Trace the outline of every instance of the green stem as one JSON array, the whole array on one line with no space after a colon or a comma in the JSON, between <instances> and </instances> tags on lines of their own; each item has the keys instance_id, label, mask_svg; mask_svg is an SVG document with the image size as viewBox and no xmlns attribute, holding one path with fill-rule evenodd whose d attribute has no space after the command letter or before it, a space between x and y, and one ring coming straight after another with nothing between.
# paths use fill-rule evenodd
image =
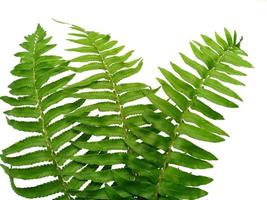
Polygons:
<instances>
[{"instance_id":1,"label":"green stem","mask_svg":"<svg viewBox=\"0 0 267 200\"><path fill-rule=\"evenodd\" d=\"M127 129L125 121L125 117L122 112L123 106L120 101L119 96L120 96L117 90L117 85L114 81L112 77L112 74L110 73L108 64L106 63L104 58L97 46L94 44L92 45L96 48L97 52L98 53L105 68L105 71L108 76L108 78L110 82L112 85L112 90L114 94L116 99L116 103L118 106L119 113L121 120L122 127L124 131L124 137L127 138L128 136L128 127Z\"/></svg>"}]
</instances>

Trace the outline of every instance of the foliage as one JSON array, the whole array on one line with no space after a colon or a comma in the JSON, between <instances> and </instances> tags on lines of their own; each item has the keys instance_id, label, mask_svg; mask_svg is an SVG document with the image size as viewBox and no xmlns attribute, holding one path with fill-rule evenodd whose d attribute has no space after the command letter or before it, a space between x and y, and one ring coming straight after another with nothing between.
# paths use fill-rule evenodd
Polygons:
<instances>
[{"instance_id":1,"label":"foliage","mask_svg":"<svg viewBox=\"0 0 267 200\"><path fill-rule=\"evenodd\" d=\"M134 51L123 52L125 46L118 46L116 41L112 40L110 36L91 31L87 31L72 24L71 29L75 32L70 34L73 38L68 40L79 46L67 50L79 53L78 57L71 59L71 65L76 64L76 67L70 67L71 70L80 74L91 73L86 78L68 86L69 88L78 90L71 96L81 101L86 100L86 105L81 107L74 112L70 113L67 117L71 117L74 121L79 123L74 130L81 131L90 137L87 141L81 141L72 143L77 147L87 151L86 154L76 156L71 159L84 166L74 177L85 183L90 181L90 184L81 192L73 193L81 199L90 197L92 199L117 199L119 195L122 198L130 198L131 195L117 187L116 179L114 179L114 174L121 176L125 179L130 181L135 179L130 166L127 165L128 156L132 156L135 160L136 155L131 150L126 141L129 135L130 130L128 124L133 124L137 126L142 126L148 124L140 114L146 109L155 109L151 104L141 104L137 101L145 97L145 92L149 92L153 93L157 90L152 90L145 84L137 82L127 82L124 80L139 72L143 64L142 59L130 59ZM112 189L101 186L109 184L113 185ZM97 115L92 114L98 109Z\"/></svg>"},{"instance_id":2,"label":"foliage","mask_svg":"<svg viewBox=\"0 0 267 200\"><path fill-rule=\"evenodd\" d=\"M241 67L250 68L253 66L242 57L247 55L240 47L240 42L235 41L237 37L236 33L232 36L229 31L225 28L226 41L216 33L216 41L202 34L205 44L194 42L190 43L192 50L198 61L192 59L181 53L182 60L197 73L190 72L171 62L174 73L160 67L160 70L165 80L159 78L158 80L164 92L168 98L167 100L149 92L146 92L147 97L160 112L156 111L147 110L143 113L143 117L158 131L156 132L146 130L135 125L131 126L131 149L143 157L144 165L149 164L146 169L144 166L140 173L137 169L136 173L144 177L144 181L124 182L125 190L135 195L140 196L146 199L152 199L156 200L161 199L197 199L207 195L207 192L198 187L209 183L213 180L208 177L196 175L191 173L192 169L206 169L214 167L210 162L217 159L213 154L199 146L202 142L207 142L216 143L224 141L224 137L228 134L209 120L222 120L223 116L208 104L210 103L225 107L234 108L238 107L234 100L241 100L237 93L232 90L226 83L234 85L245 85L232 76L243 76L246 74L240 71ZM143 140L142 144L137 145L136 140L138 139ZM143 187L147 188L144 193L140 192ZM150 173L142 175L145 169ZM162 112L166 116L162 118ZM166 134L158 134L159 131ZM165 153L159 153L160 150Z\"/></svg>"},{"instance_id":3,"label":"foliage","mask_svg":"<svg viewBox=\"0 0 267 200\"><path fill-rule=\"evenodd\" d=\"M45 54L50 50L56 46L50 43L51 37L47 37L46 33L39 24L36 30L32 35L25 37L25 41L20 46L25 50L16 54L20 59L20 63L14 67L11 73L18 78L9 85L11 97L5 96L0 98L13 107L6 112L8 124L14 128L20 131L26 132L26 138L14 144L2 151L1 159L6 164L2 166L10 178L12 187L17 194L27 198L45 197L54 194L62 194L58 199L72 199L68 191L69 186L73 182L67 182L64 175L68 168L72 168L76 165L71 162L62 167L66 162L68 157L73 155L80 150L70 143L73 138L80 140L83 138L77 138L79 131L73 129L73 121L61 116L75 110L83 104L84 100L75 101L68 103L64 103L64 100L73 93L73 90L63 88L66 84L72 80L75 74L66 75L68 62L58 56ZM51 181L39 184L33 187L23 188L16 186L15 179L30 180L35 179L40 180L46 177L53 177ZM61 75L61 79L57 77Z\"/></svg>"},{"instance_id":4,"label":"foliage","mask_svg":"<svg viewBox=\"0 0 267 200\"><path fill-rule=\"evenodd\" d=\"M77 55L68 62L58 56L46 54L56 46L50 43L51 37L47 37L42 27L38 25L36 31L31 35L27 36L21 46L25 50L16 54L21 60L11 72L17 79L10 84L10 96L1 96L2 100L12 107L6 112L8 125L28 135L24 139L3 150L1 155L2 167L10 178L13 190L19 195L27 198L50 197L57 200L84 199L108 199L112 200L129 199L168 200L197 199L208 194L200 187L211 182L212 178L191 173L196 169L207 169L213 167L211 162L218 159L212 153L201 147L203 142L221 143L228 134L216 125L212 120L222 120L224 116L216 110L217 105L232 108L238 107L236 101L242 101L241 97L233 90L231 85L245 85L235 76L246 76L240 67L251 68L251 64L243 58L248 55L240 48L242 38L239 42L235 31L233 35L225 28L226 40L216 33L215 40L202 34L204 44L197 42L190 43L196 61L181 53L182 60L190 68L187 70L171 62L174 73L160 67L164 79L158 78L164 96L156 95L157 90L143 83L126 81L141 70L143 63L142 58L132 59L133 51L127 51L108 35L86 30L75 25L71 25L70 41L77 45L67 51ZM16 179L38 181L37 185L25 188L17 186Z\"/></svg>"}]
</instances>

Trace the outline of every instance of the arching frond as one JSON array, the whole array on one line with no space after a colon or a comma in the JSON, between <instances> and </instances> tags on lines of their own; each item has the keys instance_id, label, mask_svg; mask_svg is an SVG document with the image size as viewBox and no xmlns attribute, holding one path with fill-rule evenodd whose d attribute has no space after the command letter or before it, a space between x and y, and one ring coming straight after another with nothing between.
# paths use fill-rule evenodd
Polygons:
<instances>
[{"instance_id":1,"label":"arching frond","mask_svg":"<svg viewBox=\"0 0 267 200\"><path fill-rule=\"evenodd\" d=\"M27 198L35 198L44 197L57 194L59 199L73 199L69 192L67 181L63 173L63 165L66 164L67 159L80 150L69 142L78 137L80 132L72 128L73 122L61 116L74 111L82 105L84 100L76 100L70 103L61 103L66 98L70 96L75 91L72 89L61 89L74 78L74 74L66 75L62 73L68 71L68 62L64 61L61 57L45 53L56 46L50 43L51 37L47 37L46 33L42 27L38 25L36 31L32 34L26 37L24 42L20 46L25 50L16 54L20 59L20 63L14 67L11 73L18 78L9 85L11 96L4 96L0 98L11 106L11 109L6 112L8 124L19 131L27 132L28 136L24 139L14 144L2 151L1 159L4 163L2 166L10 178L12 187L17 194ZM38 185L30 187L18 187L15 182L18 178L26 181L34 179L38 180L44 178L51 178L50 182L42 183Z\"/></svg>"},{"instance_id":2,"label":"arching frond","mask_svg":"<svg viewBox=\"0 0 267 200\"><path fill-rule=\"evenodd\" d=\"M117 176L119 185L131 194L140 198L157 200L162 199L170 200L179 199L197 199L206 195L206 191L202 190L199 186L210 183L212 179L205 176L194 175L191 171L195 169L206 169L214 167L210 162L217 159L212 153L199 146L203 142L211 142L213 143L222 142L227 133L214 124L211 120L220 120L224 117L211 105L214 104L225 107L234 108L238 107L236 101L241 100L240 96L232 89L227 85L245 85L235 77L245 75L241 67L250 68L253 66L244 59L245 53L240 47L240 42L236 42L236 33L232 36L227 29L225 29L226 41L216 33L216 41L204 35L202 35L205 44L194 42L190 43L192 50L198 61L192 59L181 53L182 59L191 70L186 70L176 64L171 63L174 73L163 68L159 68L165 79L157 79L168 98L167 100L150 92L145 92L146 96L158 110L146 110L143 114L144 119L155 129L140 127L136 125L129 124L131 134L125 141L131 149L143 159L138 159L128 160L128 165L133 167L135 173L140 176L133 181L128 180L118 174Z\"/></svg>"},{"instance_id":3,"label":"arching frond","mask_svg":"<svg viewBox=\"0 0 267 200\"><path fill-rule=\"evenodd\" d=\"M145 92L149 92L154 93L155 91L145 84L137 82L126 82L125 80L139 72L143 64L142 59L131 59L133 51L123 52L125 46L118 46L116 41L112 40L110 36L91 31L87 31L75 25L70 27L76 32L69 34L75 38L69 40L78 46L68 50L80 54L71 60L70 69L79 74L90 73L90 75L67 87L78 91L71 96L81 100L86 100L86 105L67 115L80 124L75 127L75 130L80 131L92 138L99 137L99 141L95 141L91 139L80 142L75 142L74 145L83 150L88 152L83 155L75 156L71 159L81 164L81 168L73 178L89 184L80 193L74 190L74 194L81 199L101 199L133 199L132 195L118 188L114 175L117 174L128 180L134 181L134 175L126 164L129 155L135 156L126 141L129 134L129 129L128 124L133 124L140 126L147 124L141 115L144 109L150 109L154 110L154 106L150 104L141 104L136 101L145 97ZM100 111L97 115L91 114L96 110ZM107 184L113 187L106 187Z\"/></svg>"}]
</instances>

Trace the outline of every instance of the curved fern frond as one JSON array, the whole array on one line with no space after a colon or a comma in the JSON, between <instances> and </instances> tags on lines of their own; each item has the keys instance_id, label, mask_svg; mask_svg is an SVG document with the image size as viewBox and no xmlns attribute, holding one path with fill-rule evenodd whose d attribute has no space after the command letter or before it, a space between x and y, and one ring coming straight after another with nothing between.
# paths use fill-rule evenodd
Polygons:
<instances>
[{"instance_id":1,"label":"curved fern frond","mask_svg":"<svg viewBox=\"0 0 267 200\"><path fill-rule=\"evenodd\" d=\"M234 108L238 107L234 100L241 100L238 94L227 85L245 85L233 76L243 76L246 74L241 71L241 67L251 68L253 66L244 59L245 53L240 47L240 42L236 42L236 32L233 36L225 29L226 41L216 33L216 41L202 34L202 37L205 43L191 42L191 48L194 54L199 61L194 60L181 53L182 60L196 73L188 71L173 63L171 63L174 73L162 68L160 70L166 80L158 79L161 86L168 99L168 101L150 92L145 92L148 98L159 111L146 110L143 115L146 121L151 124L156 131L152 130L151 127L139 127L136 125L129 124L130 129L132 134L126 139L126 142L134 152L141 156L141 159L128 160L128 165L132 167L139 176L135 181L128 180L118 174L117 177L119 185L131 194L140 198L157 200L192 199L197 199L206 195L206 191L202 190L199 186L210 183L212 179L208 177L204 176L195 175L191 173L192 169L207 169L214 166L209 162L217 159L213 154L199 146L203 141L215 143L224 141L224 137L228 134L210 121L213 120L220 120L224 117L209 104L214 104L225 107Z\"/></svg>"},{"instance_id":2,"label":"curved fern frond","mask_svg":"<svg viewBox=\"0 0 267 200\"><path fill-rule=\"evenodd\" d=\"M70 27L76 32L69 34L75 38L69 40L79 46L68 50L80 54L71 60L71 65L76 65L69 68L79 74L91 73L90 75L79 81L67 87L78 91L71 96L78 99L86 100L86 105L67 115L80 124L75 127L75 130L80 131L91 138L81 142L75 142L74 145L83 150L87 150L87 153L71 158L82 166L74 177L75 180L83 181L86 186L81 192L76 191L82 188L74 188L73 193L80 199L132 199L132 195L118 188L114 175L117 174L127 180L134 180L134 175L126 164L129 155L134 156L134 153L130 151L129 144L124 141L128 138L129 130L128 124L134 124L138 126L148 124L141 115L144 109L155 109L153 105L149 104L141 104L136 101L145 97L145 92L156 92L145 84L137 82L129 83L124 80L139 72L143 63L141 59L131 59L132 51L122 53L125 46L117 46L117 41L111 40L110 36L91 31L87 31L77 26L73 25ZM99 111L97 115L93 114L95 110ZM97 141L90 139L98 137Z\"/></svg>"},{"instance_id":3,"label":"curved fern frond","mask_svg":"<svg viewBox=\"0 0 267 200\"><path fill-rule=\"evenodd\" d=\"M72 129L73 122L61 116L75 110L83 104L84 100L80 100L69 103L64 103L63 100L70 96L75 91L72 89L61 89L74 78L74 74L66 75L68 62L64 61L60 56L48 55L45 53L56 46L50 43L51 37L47 37L46 33L42 27L38 25L36 31L24 39L27 40L20 45L25 50L15 55L20 58L20 63L14 67L11 73L18 78L9 85L11 96L4 96L0 98L13 107L6 112L8 124L19 131L27 132L28 136L24 139L14 144L2 151L1 159L4 163L2 166L10 178L13 190L19 195L28 198L33 198L46 197L51 195L59 197L54 199L73 199L68 190L68 183L63 173L63 165L70 166L66 162L68 157L80 150L69 142L78 137L79 131ZM39 179L40 184L31 187L18 187L16 183L17 179L28 181L35 179L37 184ZM47 178L48 182L43 183L43 178Z\"/></svg>"}]
</instances>

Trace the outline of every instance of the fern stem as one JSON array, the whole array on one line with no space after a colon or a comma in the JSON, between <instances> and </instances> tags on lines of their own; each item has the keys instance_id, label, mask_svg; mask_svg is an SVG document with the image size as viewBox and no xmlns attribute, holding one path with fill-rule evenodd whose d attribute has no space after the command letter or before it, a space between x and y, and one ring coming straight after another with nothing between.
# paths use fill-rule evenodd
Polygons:
<instances>
[{"instance_id":1,"label":"fern stem","mask_svg":"<svg viewBox=\"0 0 267 200\"><path fill-rule=\"evenodd\" d=\"M122 127L124 131L124 137L127 138L128 136L128 128L126 126L125 121L125 117L122 112L123 106L120 102L119 95L117 89L117 85L114 81L110 72L108 68L109 68L108 64L106 63L104 58L97 46L94 44L92 45L96 48L97 52L98 53L105 68L105 71L108 76L109 80L110 81L112 85L112 89L114 94L116 98L116 103L118 106L119 112L118 110L121 120ZM128 149L129 151L129 148Z\"/></svg>"},{"instance_id":2,"label":"fern stem","mask_svg":"<svg viewBox=\"0 0 267 200\"><path fill-rule=\"evenodd\" d=\"M117 85L114 81L112 77L112 74L110 73L108 64L106 63L104 58L97 46L94 43L93 45L97 51L105 68L105 71L108 76L109 80L110 81L112 85L112 89L114 94L116 98L116 104L118 105L119 115L121 119L121 122L124 134L124 138L126 139L128 138L129 130L126 125L125 120L126 119L123 113L122 108L123 110L123 105L121 104L119 96L120 96L117 90ZM127 145L127 153L131 154L133 151ZM131 173L135 176L137 176L137 174L133 172ZM141 198L140 200L142 200Z\"/></svg>"},{"instance_id":3,"label":"fern stem","mask_svg":"<svg viewBox=\"0 0 267 200\"><path fill-rule=\"evenodd\" d=\"M57 177L59 181L62 185L64 191L64 195L70 200L72 200L73 199L68 191L68 187L66 183L63 178L63 176L61 172L61 168L59 164L57 163L56 158L56 152L54 151L52 146L50 137L48 135L47 128L45 124L44 115L44 113L41 107L41 99L39 96L39 94L36 85L36 71L35 73L36 68L35 55L36 47L36 43L35 41L32 57L33 55L33 62L32 60L33 67L33 71L32 69L33 75L33 86L36 99L36 103L37 109L39 113L39 119L41 123L42 129L42 134L45 139L46 145L46 147L51 156L53 164L55 165L56 169L58 174ZM38 37L35 38L38 39Z\"/></svg>"},{"instance_id":4,"label":"fern stem","mask_svg":"<svg viewBox=\"0 0 267 200\"><path fill-rule=\"evenodd\" d=\"M169 157L172 151L172 147L177 139L180 135L179 130L181 126L184 122L184 114L189 111L192 105L194 104L198 97L198 92L203 86L205 82L210 76L211 72L216 70L216 67L212 67L211 69L207 69L207 70L206 74L202 77L200 82L197 88L195 88L195 91L188 103L187 107L184 110L181 115L180 120L176 126L174 130L174 136L171 141L167 152L165 155L164 161L163 165L160 170L160 174L157 182L156 191L154 195L154 200L159 200L159 195L161 184L165 171L168 166L168 163ZM232 47L230 47L226 49L225 50L218 58L215 62L215 63L219 63L228 52L231 51Z\"/></svg>"}]
</instances>

